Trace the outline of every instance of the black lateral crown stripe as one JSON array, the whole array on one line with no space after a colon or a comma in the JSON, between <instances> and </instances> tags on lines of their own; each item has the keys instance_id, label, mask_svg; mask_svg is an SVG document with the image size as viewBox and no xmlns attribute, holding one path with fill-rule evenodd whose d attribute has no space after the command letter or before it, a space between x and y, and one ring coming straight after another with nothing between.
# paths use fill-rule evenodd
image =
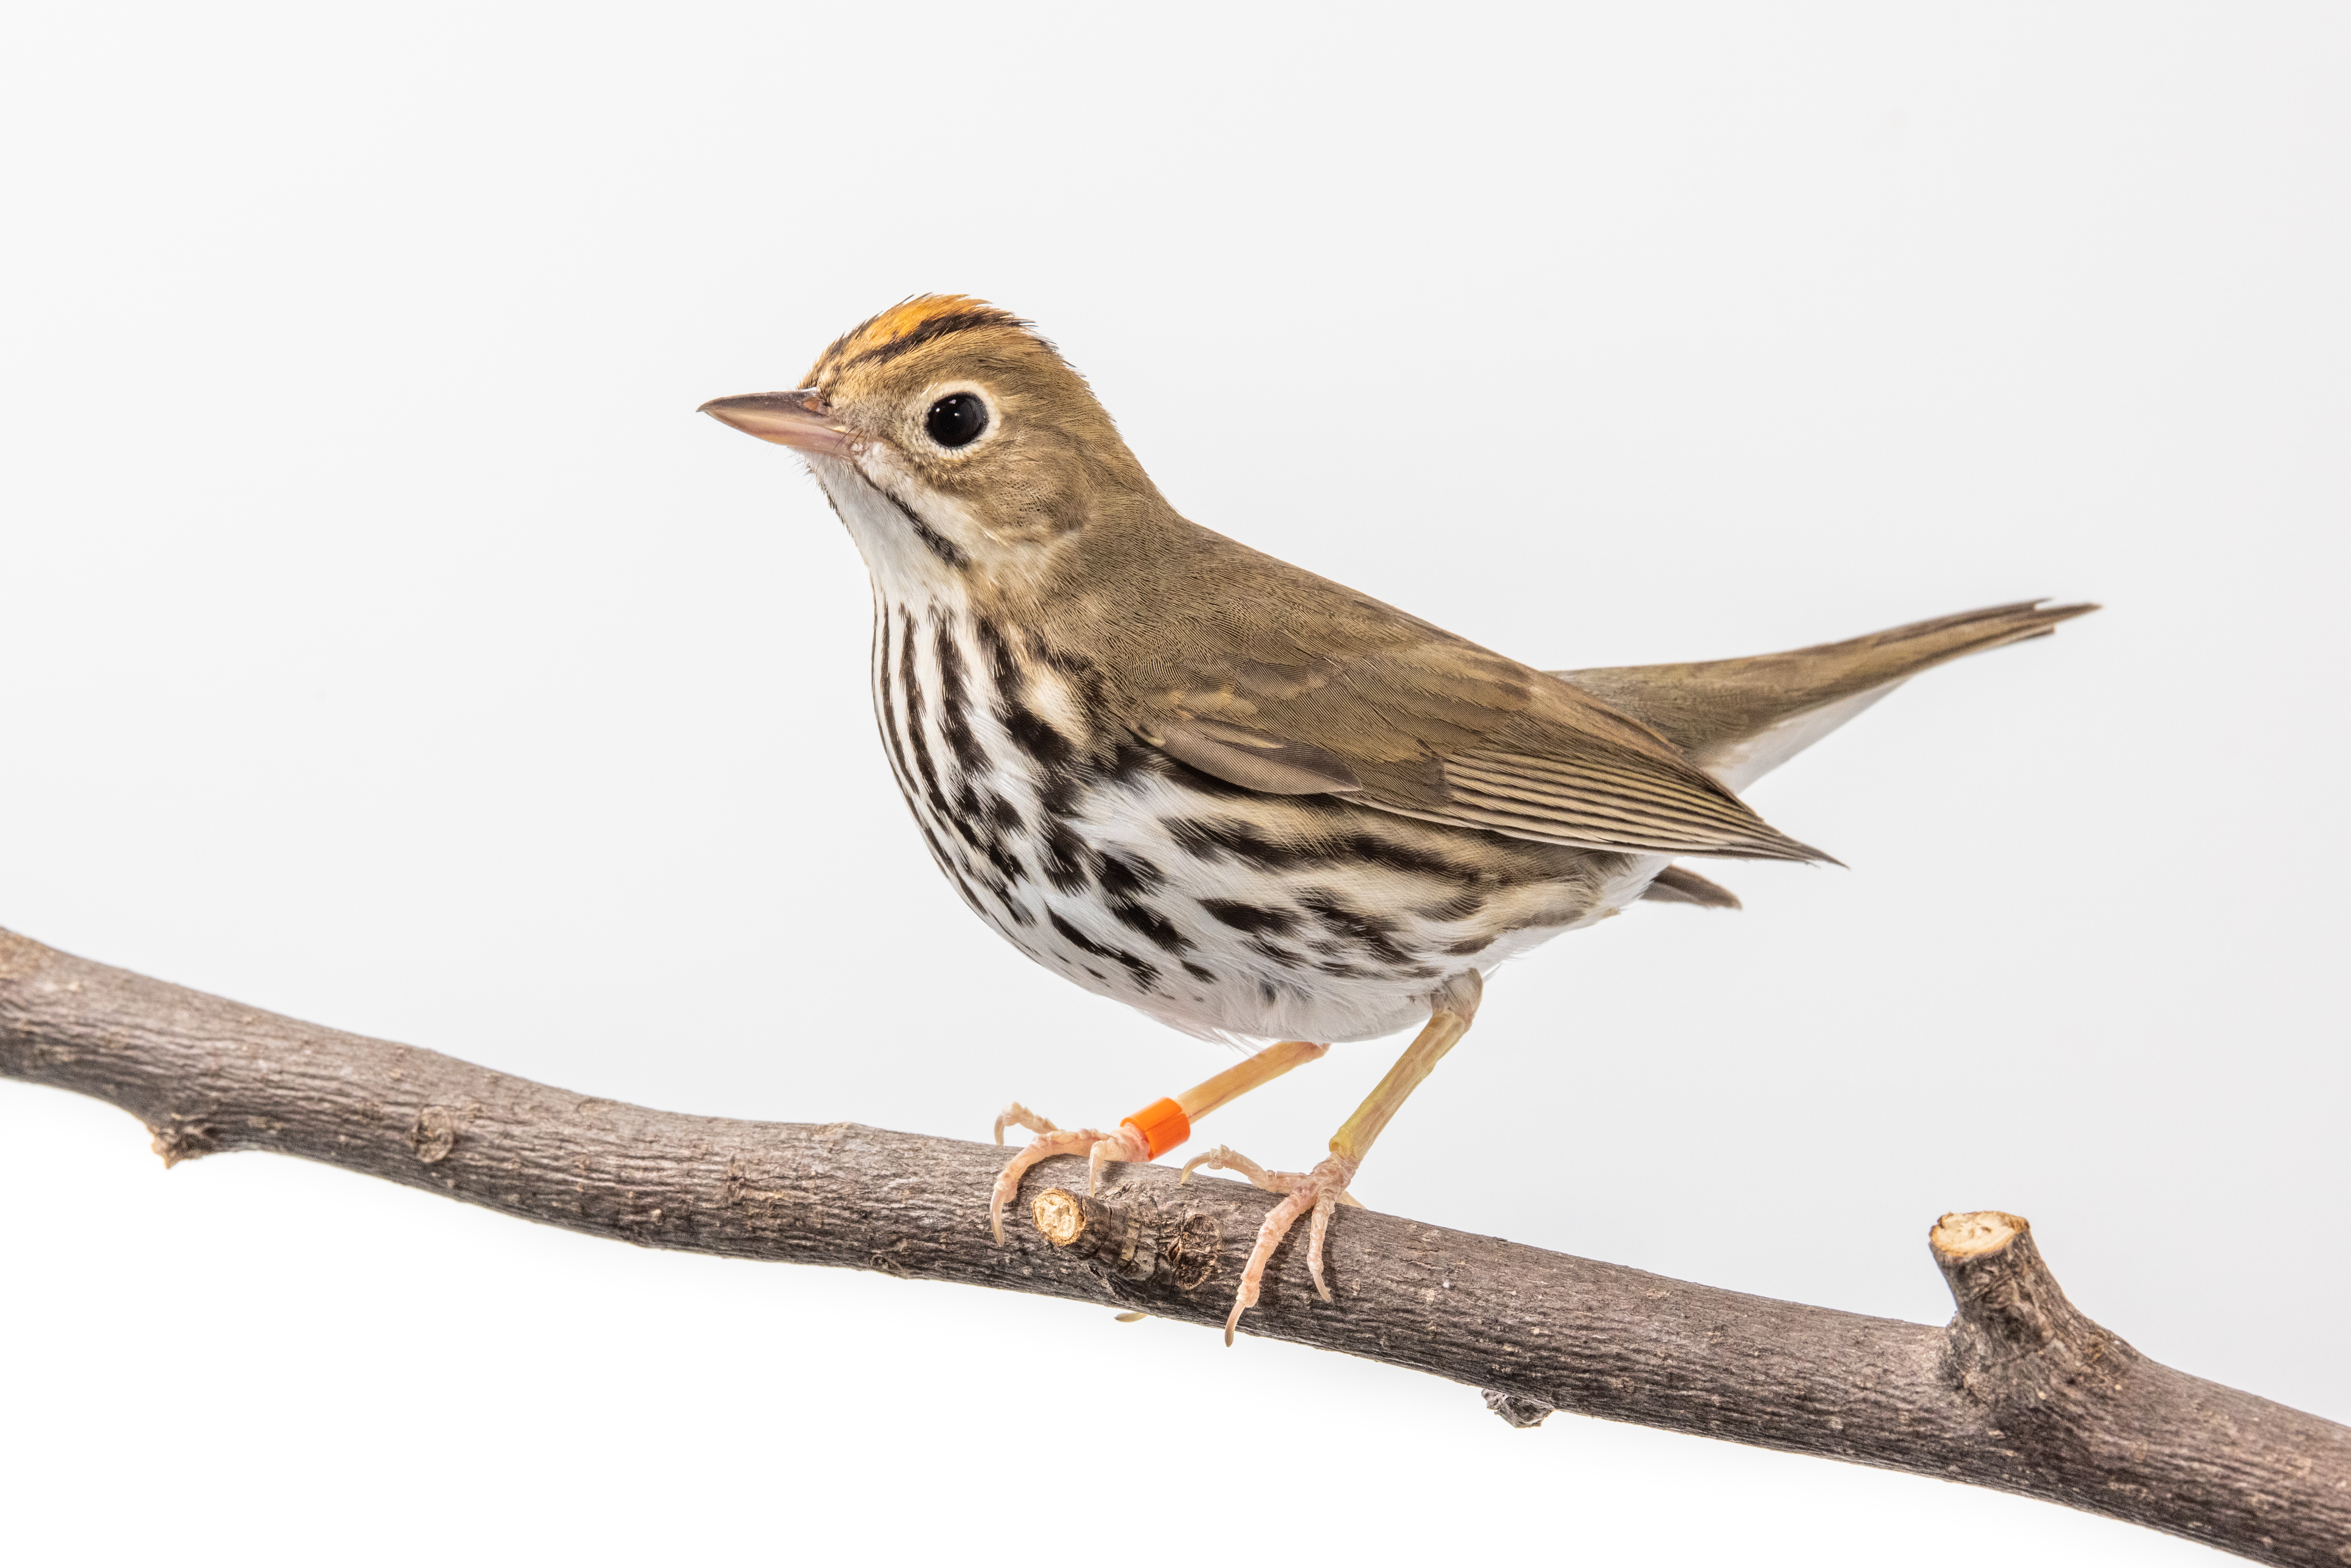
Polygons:
<instances>
[{"instance_id":1,"label":"black lateral crown stripe","mask_svg":"<svg viewBox=\"0 0 2351 1568\"><path fill-rule=\"evenodd\" d=\"M883 363L922 345L961 331L986 327L1007 327L1033 331L1032 324L998 309L983 308L946 312L931 318L905 334L857 354L839 364L837 371L859 366Z\"/></svg>"}]
</instances>

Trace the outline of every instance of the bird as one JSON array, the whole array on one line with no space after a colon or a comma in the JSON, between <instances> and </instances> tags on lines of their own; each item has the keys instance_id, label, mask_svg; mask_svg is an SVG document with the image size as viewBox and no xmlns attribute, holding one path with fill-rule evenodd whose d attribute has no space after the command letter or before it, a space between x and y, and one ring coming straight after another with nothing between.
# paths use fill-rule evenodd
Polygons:
<instances>
[{"instance_id":1,"label":"bird","mask_svg":"<svg viewBox=\"0 0 2351 1568\"><path fill-rule=\"evenodd\" d=\"M1496 967L1645 900L1736 909L1739 900L1683 859L1831 860L1763 821L1740 792L1917 674L1958 657L2044 635L2096 605L2017 601L1786 653L1680 664L1545 672L1186 519L1161 495L1081 375L1029 320L967 295L920 295L867 319L826 347L797 390L715 398L697 412L800 455L862 557L873 592L871 692L887 762L934 861L969 907L1020 952L1071 981L1196 1036L1249 1049L1238 1064L1103 1129L1063 1129L1015 1101L996 1120L1032 1134L994 1184L988 1217L996 1239L1025 1171L1054 1154L1087 1155L1090 1190L1108 1161L1152 1161L1189 1140L1193 1122L1341 1044L1418 1030L1396 1063L1305 1170L1275 1170L1221 1145L1182 1166L1232 1171L1280 1196L1255 1235L1224 1329L1228 1346L1280 1244L1307 1217L1312 1287L1331 1302L1322 1259L1328 1229L1371 1147L1415 1089L1468 1030Z\"/></svg>"}]
</instances>

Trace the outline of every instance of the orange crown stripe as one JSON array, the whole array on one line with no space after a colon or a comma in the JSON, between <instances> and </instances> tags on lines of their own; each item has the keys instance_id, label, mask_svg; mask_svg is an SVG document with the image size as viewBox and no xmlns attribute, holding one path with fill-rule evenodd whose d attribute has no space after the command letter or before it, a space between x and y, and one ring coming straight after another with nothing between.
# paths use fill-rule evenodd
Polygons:
<instances>
[{"instance_id":1,"label":"orange crown stripe","mask_svg":"<svg viewBox=\"0 0 2351 1568\"><path fill-rule=\"evenodd\" d=\"M982 300L964 295L929 295L912 298L872 318L855 335L860 346L877 346L911 334L925 323L941 316L977 313L1009 316Z\"/></svg>"}]
</instances>

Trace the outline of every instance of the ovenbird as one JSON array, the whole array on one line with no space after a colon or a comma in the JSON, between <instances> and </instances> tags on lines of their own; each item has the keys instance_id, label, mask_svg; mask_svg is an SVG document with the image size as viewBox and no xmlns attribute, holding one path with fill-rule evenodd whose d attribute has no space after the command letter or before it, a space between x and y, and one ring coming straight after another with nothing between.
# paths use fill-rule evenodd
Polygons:
<instances>
[{"instance_id":1,"label":"ovenbird","mask_svg":"<svg viewBox=\"0 0 2351 1568\"><path fill-rule=\"evenodd\" d=\"M1309 1270L1323 1300L1322 1235L1364 1156L1406 1096L1470 1026L1487 973L1503 960L1646 898L1735 908L1737 900L1677 857L1828 858L1765 824L1737 791L1924 668L2037 635L2095 606L2012 603L1790 653L1701 664L1544 673L1186 520L1162 497L1079 374L1023 319L965 296L927 296L878 314L831 344L797 391L715 399L702 412L801 454L866 560L874 593L872 691L887 759L935 861L970 907L1022 952L1076 983L1204 1038L1269 1045L1236 1066L1102 1131L1062 1131L1016 1103L997 1120L1037 1134L1003 1171L990 1207L995 1227L1027 1168L1052 1153L1088 1152L1092 1163L1153 1158L1187 1138L1191 1120L1342 1042L1424 1027L1310 1171L1278 1173L1219 1146L1185 1166L1233 1169L1284 1195L1256 1238L1226 1330L1256 1301L1267 1260L1299 1217L1312 1215Z\"/></svg>"}]
</instances>

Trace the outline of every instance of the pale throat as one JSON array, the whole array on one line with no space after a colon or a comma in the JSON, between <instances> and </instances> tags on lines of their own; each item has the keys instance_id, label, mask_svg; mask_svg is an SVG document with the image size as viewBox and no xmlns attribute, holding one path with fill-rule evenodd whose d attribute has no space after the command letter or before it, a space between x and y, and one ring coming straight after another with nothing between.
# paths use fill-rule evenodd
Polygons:
<instances>
[{"instance_id":1,"label":"pale throat","mask_svg":"<svg viewBox=\"0 0 2351 1568\"><path fill-rule=\"evenodd\" d=\"M971 558L962 540L933 521L943 510L930 497L918 505L899 498L913 488L887 473L870 478L861 465L845 458L811 455L807 462L860 551L881 601L922 614L935 609L954 613L967 610L971 599L965 567Z\"/></svg>"},{"instance_id":2,"label":"pale throat","mask_svg":"<svg viewBox=\"0 0 2351 1568\"><path fill-rule=\"evenodd\" d=\"M964 500L940 492L904 470L886 455L866 447L847 457L810 455L807 462L861 551L880 600L923 614L935 610L952 614L968 613L977 598L999 606L1039 595L1075 538L1068 529L1047 540L996 530Z\"/></svg>"}]
</instances>

